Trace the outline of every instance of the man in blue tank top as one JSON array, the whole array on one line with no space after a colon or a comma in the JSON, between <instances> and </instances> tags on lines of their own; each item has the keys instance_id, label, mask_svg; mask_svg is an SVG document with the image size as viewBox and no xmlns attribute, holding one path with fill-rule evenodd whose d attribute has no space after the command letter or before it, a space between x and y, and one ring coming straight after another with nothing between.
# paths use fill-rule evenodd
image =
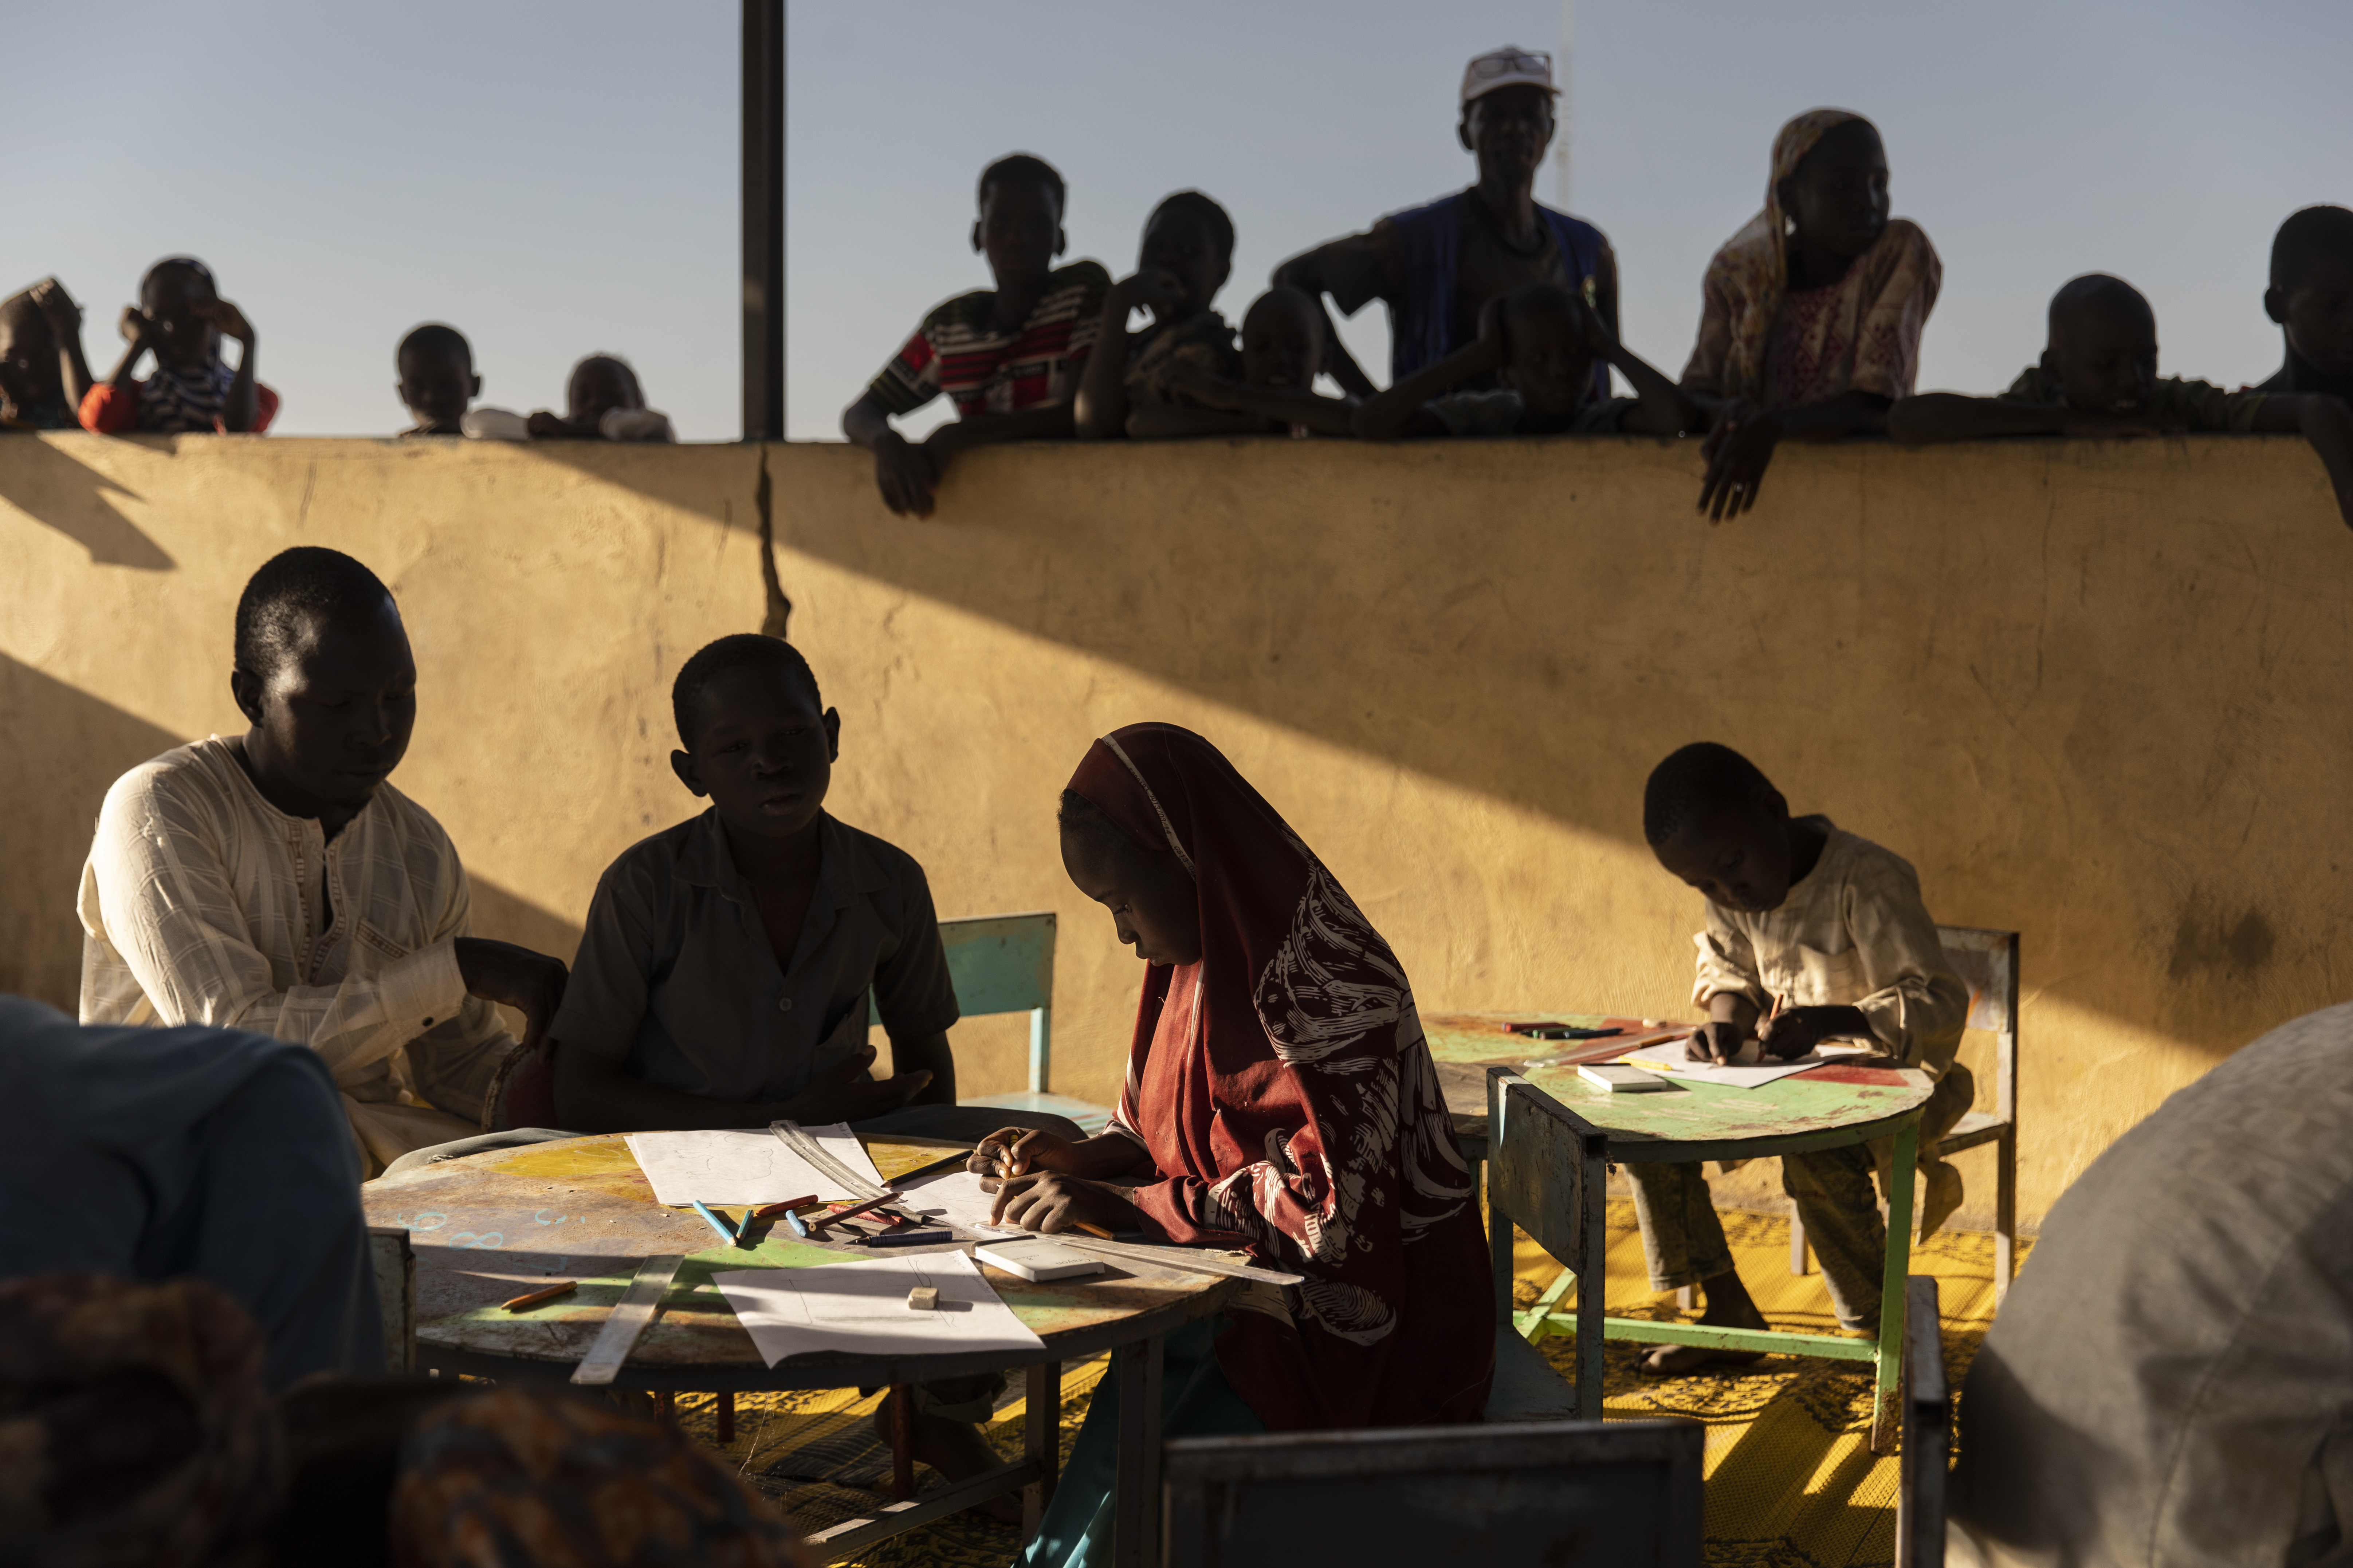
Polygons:
<instances>
[{"instance_id":1,"label":"man in blue tank top","mask_svg":"<svg viewBox=\"0 0 2353 1568\"><path fill-rule=\"evenodd\" d=\"M1375 297L1388 305L1392 330L1391 382L1396 382L1477 340L1481 310L1488 302L1531 282L1549 281L1583 296L1617 333L1618 273L1609 243L1596 226L1534 201L1533 184L1556 130L1551 57L1508 47L1472 59L1462 79L1459 139L1476 158L1478 181L1467 190L1381 218L1369 231L1331 241L1281 264L1272 281L1330 299L1350 317ZM1334 334L1327 334L1326 370L1359 398L1376 388ZM1608 367L1596 361L1596 397L1608 396Z\"/></svg>"}]
</instances>

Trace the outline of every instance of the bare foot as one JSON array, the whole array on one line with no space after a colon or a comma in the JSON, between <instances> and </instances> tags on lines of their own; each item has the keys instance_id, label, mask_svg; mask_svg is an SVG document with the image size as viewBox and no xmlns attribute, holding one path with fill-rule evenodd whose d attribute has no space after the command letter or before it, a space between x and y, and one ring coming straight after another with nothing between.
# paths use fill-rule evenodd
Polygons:
<instances>
[{"instance_id":1,"label":"bare foot","mask_svg":"<svg viewBox=\"0 0 2353 1568\"><path fill-rule=\"evenodd\" d=\"M1671 1344L1655 1347L1641 1362L1641 1371L1667 1375L1679 1375L1706 1369L1721 1369L1753 1364L1766 1352L1724 1349L1695 1345ZM1700 1321L1704 1325L1765 1330L1770 1326L1734 1274L1703 1282L1707 1302Z\"/></svg>"},{"instance_id":2,"label":"bare foot","mask_svg":"<svg viewBox=\"0 0 2353 1568\"><path fill-rule=\"evenodd\" d=\"M1006 1461L984 1437L976 1425L917 1411L913 1419L914 1461L937 1470L952 1483L1002 1466ZM1023 1516L1018 1497L1000 1496L974 1505L969 1510L1018 1527ZM892 1394L886 1394L875 1415L876 1427L887 1447L892 1442Z\"/></svg>"}]
</instances>

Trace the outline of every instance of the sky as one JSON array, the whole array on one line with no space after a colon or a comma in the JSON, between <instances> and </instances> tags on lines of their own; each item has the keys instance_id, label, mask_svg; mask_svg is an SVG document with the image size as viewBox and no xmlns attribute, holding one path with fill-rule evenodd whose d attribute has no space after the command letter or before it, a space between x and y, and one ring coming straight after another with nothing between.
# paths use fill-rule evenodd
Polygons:
<instances>
[{"instance_id":1,"label":"sky","mask_svg":"<svg viewBox=\"0 0 2353 1568\"><path fill-rule=\"evenodd\" d=\"M114 322L153 259L195 253L257 326L260 376L283 395L282 434L388 434L407 423L394 394L393 345L419 321L451 321L472 340L491 405L559 406L569 364L600 349L623 354L686 440L740 436L738 6L715 1L409 0L398 6L234 0L196 7L116 0L105 6L11 6L13 148L0 240L0 291L56 273L88 308L84 342L100 376L121 350ZM1944 258L1945 285L1924 340L1922 388L1995 393L2037 355L2050 292L2081 271L2118 272L2151 297L2165 371L2239 385L2277 367L2280 336L2260 309L2270 237L2287 212L2321 200L2353 205L2352 8L2337 0L1978 0L1965 6L1905 0L1577 0L1565 81L1566 168L1548 169L1538 192L1601 226L1620 255L1627 345L1672 375L1690 352L1708 256L1761 205L1772 133L1789 115L1826 103L1870 115L1885 136L1896 212L1921 224ZM1467 184L1472 168L1454 136L1461 62L1500 44L1559 51L1565 22L1559 0L1194 0L1176 7L1116 0L791 0L788 16L788 435L836 440L840 411L935 301L988 283L968 240L975 175L1004 152L1034 151L1068 177L1070 254L1130 271L1144 216L1170 190L1203 188L1234 215L1240 242L1221 308L1235 320L1283 257ZM1376 303L1342 328L1367 366L1386 367L1387 322Z\"/></svg>"}]
</instances>

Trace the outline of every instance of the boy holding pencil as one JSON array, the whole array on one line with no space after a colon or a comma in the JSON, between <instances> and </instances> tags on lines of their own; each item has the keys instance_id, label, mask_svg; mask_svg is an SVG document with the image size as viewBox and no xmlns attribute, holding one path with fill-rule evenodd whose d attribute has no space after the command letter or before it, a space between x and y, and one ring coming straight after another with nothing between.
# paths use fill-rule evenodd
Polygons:
<instances>
[{"instance_id":1,"label":"boy holding pencil","mask_svg":"<svg viewBox=\"0 0 2353 1568\"><path fill-rule=\"evenodd\" d=\"M1662 867L1706 897L1694 998L1709 1015L1685 1048L1692 1059L1717 1061L1803 1057L1826 1039L1870 1042L1892 1064L1924 1069L1936 1083L1920 1125L1921 1235L1932 1233L1960 1204L1959 1173L1935 1156L1937 1142L1971 1105L1971 1076L1955 1061L1969 1004L1966 988L1949 966L1909 863L1820 816L1792 816L1786 800L1748 760L1725 746L1701 742L1674 752L1650 776L1644 800L1644 836ZM1842 1327L1875 1332L1886 1239L1871 1178L1887 1148L1852 1146L1781 1157L1784 1185L1814 1247ZM1768 1325L1739 1279L1699 1165L1629 1164L1653 1289L1703 1287L1705 1324L1762 1329ZM1645 1357L1644 1369L1674 1374L1709 1364L1753 1363L1757 1353L1663 1345Z\"/></svg>"}]
</instances>

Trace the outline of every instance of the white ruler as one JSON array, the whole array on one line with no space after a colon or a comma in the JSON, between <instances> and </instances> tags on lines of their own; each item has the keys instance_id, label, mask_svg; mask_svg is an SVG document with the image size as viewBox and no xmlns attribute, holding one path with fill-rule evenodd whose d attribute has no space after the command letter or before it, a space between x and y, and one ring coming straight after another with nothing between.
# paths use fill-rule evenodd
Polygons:
<instances>
[{"instance_id":1,"label":"white ruler","mask_svg":"<svg viewBox=\"0 0 2353 1568\"><path fill-rule=\"evenodd\" d=\"M624 1295L613 1309L588 1352L569 1379L573 1384L600 1386L612 1384L683 1263L683 1255L662 1255L645 1259Z\"/></svg>"},{"instance_id":2,"label":"white ruler","mask_svg":"<svg viewBox=\"0 0 2353 1568\"><path fill-rule=\"evenodd\" d=\"M1110 1242L1071 1232L1058 1232L1042 1239L1108 1259L1141 1263L1171 1269L1238 1278L1282 1287L1303 1283L1305 1276L1248 1265L1193 1247Z\"/></svg>"}]
</instances>

